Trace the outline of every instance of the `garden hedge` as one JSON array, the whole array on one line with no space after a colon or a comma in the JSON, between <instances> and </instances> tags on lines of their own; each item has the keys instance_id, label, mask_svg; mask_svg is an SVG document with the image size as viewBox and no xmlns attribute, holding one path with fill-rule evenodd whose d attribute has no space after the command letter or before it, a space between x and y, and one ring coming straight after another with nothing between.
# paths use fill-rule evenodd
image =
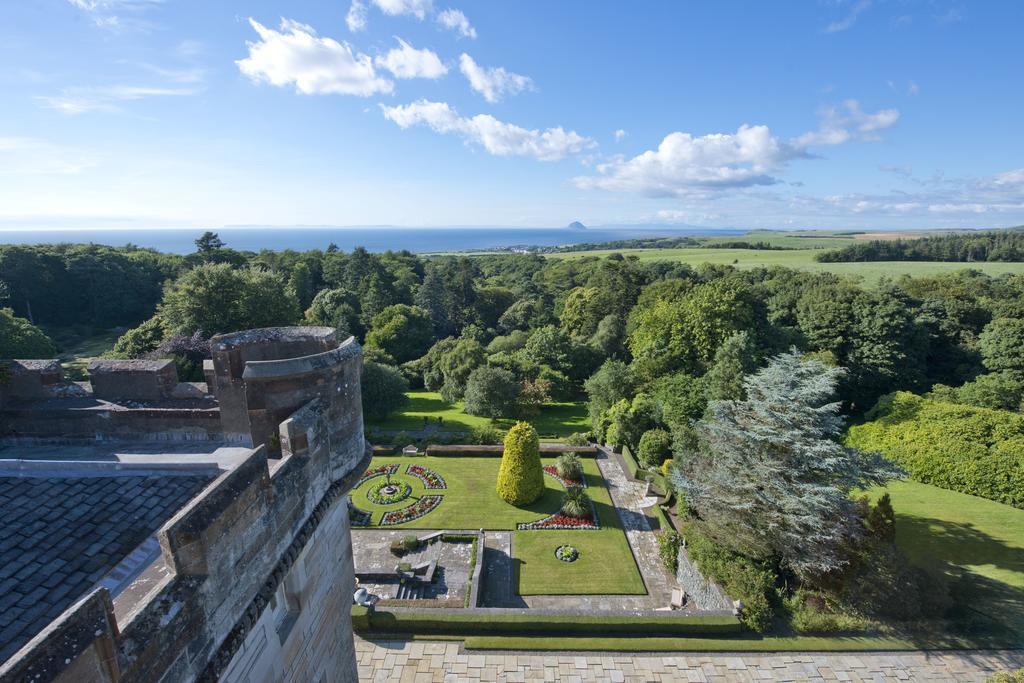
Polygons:
<instances>
[{"instance_id":1,"label":"garden hedge","mask_svg":"<svg viewBox=\"0 0 1024 683\"><path fill-rule=\"evenodd\" d=\"M412 634L482 635L544 634L557 635L713 636L734 635L741 632L742 628L738 620L731 616L623 616L567 614L503 613L485 609L445 610L443 614L435 611L408 609L390 611L378 609L372 612L361 606L352 606L353 629L358 633L381 632Z\"/></svg>"},{"instance_id":2,"label":"garden hedge","mask_svg":"<svg viewBox=\"0 0 1024 683\"><path fill-rule=\"evenodd\" d=\"M1016 413L926 399L908 392L898 392L883 397L867 416L869 422L851 427L846 436L846 445L868 451L876 451L903 467L914 480L959 492L981 497L1024 509L1024 415Z\"/></svg>"},{"instance_id":3,"label":"garden hedge","mask_svg":"<svg viewBox=\"0 0 1024 683\"><path fill-rule=\"evenodd\" d=\"M518 422L506 434L504 448L496 486L498 495L506 502L515 505L526 505L533 502L542 495L545 489L544 477L539 452L539 441L536 430L529 423Z\"/></svg>"},{"instance_id":4,"label":"garden hedge","mask_svg":"<svg viewBox=\"0 0 1024 683\"><path fill-rule=\"evenodd\" d=\"M450 456L475 457L501 457L504 451L504 445L451 445L433 444L426 448L426 455L438 457ZM540 444L541 455L548 456L566 453L575 453L580 456L596 456L597 448L593 446L580 446L576 447L557 444L546 444Z\"/></svg>"}]
</instances>

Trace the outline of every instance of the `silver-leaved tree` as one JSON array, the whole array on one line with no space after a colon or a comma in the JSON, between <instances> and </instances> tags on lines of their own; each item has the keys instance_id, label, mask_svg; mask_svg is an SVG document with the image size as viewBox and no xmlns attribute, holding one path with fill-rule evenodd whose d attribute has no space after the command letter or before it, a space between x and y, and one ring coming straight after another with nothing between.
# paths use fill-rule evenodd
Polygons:
<instances>
[{"instance_id":1,"label":"silver-leaved tree","mask_svg":"<svg viewBox=\"0 0 1024 683\"><path fill-rule=\"evenodd\" d=\"M862 531L850 495L851 490L880 483L900 475L899 470L876 454L860 452L843 446L838 440L844 425L839 403L834 401L835 388L844 370L804 358L794 349L771 359L768 366L744 380L745 400L711 402L705 418L696 425L697 447L676 452L673 479L705 532L722 546L753 558L773 558L803 577L819 575L844 565L843 541Z\"/></svg>"}]
</instances>

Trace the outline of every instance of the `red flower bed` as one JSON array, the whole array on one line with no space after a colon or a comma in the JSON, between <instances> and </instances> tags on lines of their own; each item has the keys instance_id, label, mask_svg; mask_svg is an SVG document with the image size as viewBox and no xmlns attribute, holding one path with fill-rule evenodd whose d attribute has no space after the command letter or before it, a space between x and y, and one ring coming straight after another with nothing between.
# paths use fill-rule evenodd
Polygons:
<instances>
[{"instance_id":1,"label":"red flower bed","mask_svg":"<svg viewBox=\"0 0 1024 683\"><path fill-rule=\"evenodd\" d=\"M426 495L417 500L416 502L402 509L388 512L384 514L380 523L381 526L390 525L396 525L412 521L427 514L439 505L444 498L436 495Z\"/></svg>"},{"instance_id":2,"label":"red flower bed","mask_svg":"<svg viewBox=\"0 0 1024 683\"><path fill-rule=\"evenodd\" d=\"M357 488L367 481L379 476L392 475L396 473L399 467L398 463L390 463L367 469L355 486Z\"/></svg>"},{"instance_id":3,"label":"red flower bed","mask_svg":"<svg viewBox=\"0 0 1024 683\"><path fill-rule=\"evenodd\" d=\"M566 529L595 530L600 529L596 513L592 505L591 511L588 516L580 518L572 517L559 512L537 521L529 523L521 523L516 526L520 530Z\"/></svg>"},{"instance_id":4,"label":"red flower bed","mask_svg":"<svg viewBox=\"0 0 1024 683\"><path fill-rule=\"evenodd\" d=\"M446 489L446 483L442 476L430 469L417 464L410 464L407 468L406 473L419 479L424 485L426 489L433 489L435 490Z\"/></svg>"},{"instance_id":5,"label":"red flower bed","mask_svg":"<svg viewBox=\"0 0 1024 683\"><path fill-rule=\"evenodd\" d=\"M552 465L543 466L544 473L554 478L566 488L584 486L584 482L581 480L567 480L561 477L556 466Z\"/></svg>"}]
</instances>

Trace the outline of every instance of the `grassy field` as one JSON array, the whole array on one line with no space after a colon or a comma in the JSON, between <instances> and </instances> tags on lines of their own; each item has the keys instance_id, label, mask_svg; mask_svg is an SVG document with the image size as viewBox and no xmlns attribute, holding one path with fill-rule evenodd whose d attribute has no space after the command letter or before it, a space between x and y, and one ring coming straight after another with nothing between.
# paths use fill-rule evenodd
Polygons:
<instances>
[{"instance_id":1,"label":"grassy field","mask_svg":"<svg viewBox=\"0 0 1024 683\"><path fill-rule=\"evenodd\" d=\"M973 609L981 614L1001 621L1019 634L1024 634L1024 511L1010 506L916 482L893 482L888 487L897 517L897 544L914 563L927 568L944 567L954 576L961 576ZM881 489L873 492L880 496Z\"/></svg>"},{"instance_id":2,"label":"grassy field","mask_svg":"<svg viewBox=\"0 0 1024 683\"><path fill-rule=\"evenodd\" d=\"M70 380L84 380L87 375L86 368L89 362L96 358L113 349L115 343L119 337L119 333L109 330L101 331L83 336L82 330L73 328L45 328L45 332L60 348L58 358L65 369L66 375Z\"/></svg>"},{"instance_id":3,"label":"grassy field","mask_svg":"<svg viewBox=\"0 0 1024 683\"><path fill-rule=\"evenodd\" d=\"M366 425L373 429L415 431L424 428L424 418L430 423L436 423L439 416L443 421L441 429L445 431L466 431L491 424L504 428L510 427L514 420L497 420L469 415L463 412L462 403L447 403L437 392L416 391L407 393L409 400L404 409L381 422L371 422ZM543 406L539 415L526 418L535 428L542 438L559 438L575 432L590 430L585 403L554 403Z\"/></svg>"},{"instance_id":4,"label":"grassy field","mask_svg":"<svg viewBox=\"0 0 1024 683\"><path fill-rule=\"evenodd\" d=\"M376 457L373 466L395 462L401 466L392 479L408 483L412 486L411 498L386 506L371 504L365 496L371 485L380 482L380 478L372 479L352 491L352 502L360 509L372 513L371 525L377 525L386 511L400 509L427 492L443 495L445 499L433 511L411 522L386 528L513 530L512 546L520 594L645 594L645 588L605 484L593 459L584 458L584 468L589 492L594 502L602 528L598 530L550 530L516 531L516 525L541 519L559 510L564 488L552 478L545 475L546 490L539 500L529 506L517 507L504 502L495 490L500 457L435 457L419 456L410 458ZM403 474L411 462L433 469L445 479L447 489L427 491L419 479ZM561 544L571 544L581 551L580 559L572 563L560 562L553 554ZM554 458L543 458L544 464L554 464Z\"/></svg>"},{"instance_id":5,"label":"grassy field","mask_svg":"<svg viewBox=\"0 0 1024 683\"><path fill-rule=\"evenodd\" d=\"M1024 273L1024 263L987 262L982 263L928 262L870 262L848 263L820 263L814 260L815 254L820 253L820 249L775 250L722 249L708 248L683 248L679 249L665 249L599 250L545 255L550 258L573 259L594 256L602 257L614 253L637 256L641 261L667 260L684 262L695 266L705 263L724 265L733 265L739 268L782 266L797 269L832 272L837 274L863 278L866 282L875 282L884 277L895 278L905 274L913 276L932 275L971 268L995 276L1006 273Z\"/></svg>"}]
</instances>

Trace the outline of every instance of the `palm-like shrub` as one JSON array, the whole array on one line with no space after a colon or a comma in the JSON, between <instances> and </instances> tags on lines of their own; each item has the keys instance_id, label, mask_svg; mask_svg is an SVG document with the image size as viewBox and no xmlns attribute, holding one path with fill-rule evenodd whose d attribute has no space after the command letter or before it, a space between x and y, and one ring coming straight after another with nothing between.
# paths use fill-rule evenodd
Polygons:
<instances>
[{"instance_id":1,"label":"palm-like shrub","mask_svg":"<svg viewBox=\"0 0 1024 683\"><path fill-rule=\"evenodd\" d=\"M566 453L559 456L556 463L557 470L561 478L568 481L578 481L582 479L583 468L582 463L578 455L574 453Z\"/></svg>"},{"instance_id":2,"label":"palm-like shrub","mask_svg":"<svg viewBox=\"0 0 1024 683\"><path fill-rule=\"evenodd\" d=\"M590 499L585 490L581 487L570 487L565 491L562 507L562 511L565 515L576 518L582 518L590 515L591 506Z\"/></svg>"},{"instance_id":3,"label":"palm-like shrub","mask_svg":"<svg viewBox=\"0 0 1024 683\"><path fill-rule=\"evenodd\" d=\"M533 502L542 495L545 487L539 452L539 439L535 429L527 422L518 422L506 434L504 442L504 451L497 479L497 493L505 501L514 505L526 505Z\"/></svg>"}]
</instances>

